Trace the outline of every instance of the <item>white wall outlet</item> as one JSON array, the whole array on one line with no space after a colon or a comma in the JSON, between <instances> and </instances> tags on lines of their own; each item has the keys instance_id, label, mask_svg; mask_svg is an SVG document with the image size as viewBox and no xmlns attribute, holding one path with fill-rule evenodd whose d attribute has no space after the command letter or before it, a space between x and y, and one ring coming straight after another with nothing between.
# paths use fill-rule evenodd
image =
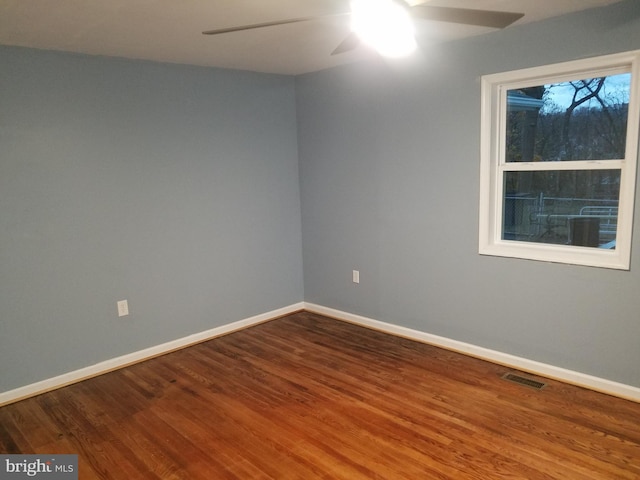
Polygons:
<instances>
[{"instance_id":1,"label":"white wall outlet","mask_svg":"<svg viewBox=\"0 0 640 480\"><path fill-rule=\"evenodd\" d=\"M360 274L358 270L353 270L352 275L352 279L353 283L359 284L360 282Z\"/></svg>"},{"instance_id":2,"label":"white wall outlet","mask_svg":"<svg viewBox=\"0 0 640 480\"><path fill-rule=\"evenodd\" d=\"M122 300L117 302L118 316L120 317L129 315L129 311L128 302L127 300Z\"/></svg>"}]
</instances>

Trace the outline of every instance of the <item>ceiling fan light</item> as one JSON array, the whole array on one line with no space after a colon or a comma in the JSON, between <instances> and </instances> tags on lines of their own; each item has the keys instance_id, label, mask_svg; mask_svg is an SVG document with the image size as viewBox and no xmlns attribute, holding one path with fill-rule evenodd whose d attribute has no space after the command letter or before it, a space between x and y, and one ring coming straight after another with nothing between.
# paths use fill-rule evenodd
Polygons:
<instances>
[{"instance_id":1,"label":"ceiling fan light","mask_svg":"<svg viewBox=\"0 0 640 480\"><path fill-rule=\"evenodd\" d=\"M387 57L396 58L408 56L416 50L417 46L415 39L412 35L404 35L400 36L396 36L388 38L382 43L375 46L376 49L382 56Z\"/></svg>"},{"instance_id":2,"label":"ceiling fan light","mask_svg":"<svg viewBox=\"0 0 640 480\"><path fill-rule=\"evenodd\" d=\"M353 0L351 4L352 12L352 21L351 28L356 33L363 43L367 44L375 49L383 56L392 57L406 56L416 49L413 24L407 10L392 0Z\"/></svg>"}]
</instances>

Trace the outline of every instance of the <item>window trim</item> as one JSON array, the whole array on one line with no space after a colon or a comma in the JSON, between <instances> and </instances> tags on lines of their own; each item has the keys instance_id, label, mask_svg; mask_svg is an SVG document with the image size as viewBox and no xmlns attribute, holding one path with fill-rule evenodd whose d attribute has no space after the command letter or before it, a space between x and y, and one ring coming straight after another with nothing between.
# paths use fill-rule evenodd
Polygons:
<instances>
[{"instance_id":1,"label":"window trim","mask_svg":"<svg viewBox=\"0 0 640 480\"><path fill-rule=\"evenodd\" d=\"M628 270L630 261L638 154L638 134L640 123L640 50L482 76L481 81L481 145L479 227L479 254ZM625 158L616 160L600 160L553 162L505 162L504 153L507 90L520 87L556 83L569 79L596 77L598 73L609 75L623 72L631 72L630 96L629 101ZM505 171L566 170L578 170L583 169L621 169L616 248L611 250L597 248L527 242L502 239L503 175Z\"/></svg>"}]
</instances>

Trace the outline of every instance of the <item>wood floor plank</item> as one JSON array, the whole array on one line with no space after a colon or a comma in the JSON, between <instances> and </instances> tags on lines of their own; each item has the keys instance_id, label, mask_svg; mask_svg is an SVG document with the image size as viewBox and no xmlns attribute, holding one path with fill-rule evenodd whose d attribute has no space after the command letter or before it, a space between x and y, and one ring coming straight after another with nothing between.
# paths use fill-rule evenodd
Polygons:
<instances>
[{"instance_id":1,"label":"wood floor plank","mask_svg":"<svg viewBox=\"0 0 640 480\"><path fill-rule=\"evenodd\" d=\"M538 391L502 380L505 367L303 311L10 405L0 408L0 453L78 453L81 479L279 479L411 480L421 478L449 480L524 479L530 480L611 479L640 479L640 405L545 378L546 388Z\"/></svg>"}]
</instances>

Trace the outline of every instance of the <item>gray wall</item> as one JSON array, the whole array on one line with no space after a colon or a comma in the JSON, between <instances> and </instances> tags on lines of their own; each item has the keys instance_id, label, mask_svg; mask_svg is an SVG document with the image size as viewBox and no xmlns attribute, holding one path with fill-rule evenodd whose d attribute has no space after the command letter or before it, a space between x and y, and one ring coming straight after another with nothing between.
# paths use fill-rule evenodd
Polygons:
<instances>
[{"instance_id":1,"label":"gray wall","mask_svg":"<svg viewBox=\"0 0 640 480\"><path fill-rule=\"evenodd\" d=\"M478 220L480 119L480 75L640 48L640 3L632 0L604 9L593 10L444 45L424 45L420 62L389 63L374 61L298 77L296 83L302 204L305 301L311 302L631 385L640 387L640 236L636 225L630 272L481 256L477 254ZM351 283L351 269L360 270L360 285ZM636 222L640 222L640 208L636 208Z\"/></svg>"},{"instance_id":2,"label":"gray wall","mask_svg":"<svg viewBox=\"0 0 640 480\"><path fill-rule=\"evenodd\" d=\"M294 78L0 47L0 383L3 392L114 357L303 301ZM129 299L130 317L116 317L116 300Z\"/></svg>"}]
</instances>

